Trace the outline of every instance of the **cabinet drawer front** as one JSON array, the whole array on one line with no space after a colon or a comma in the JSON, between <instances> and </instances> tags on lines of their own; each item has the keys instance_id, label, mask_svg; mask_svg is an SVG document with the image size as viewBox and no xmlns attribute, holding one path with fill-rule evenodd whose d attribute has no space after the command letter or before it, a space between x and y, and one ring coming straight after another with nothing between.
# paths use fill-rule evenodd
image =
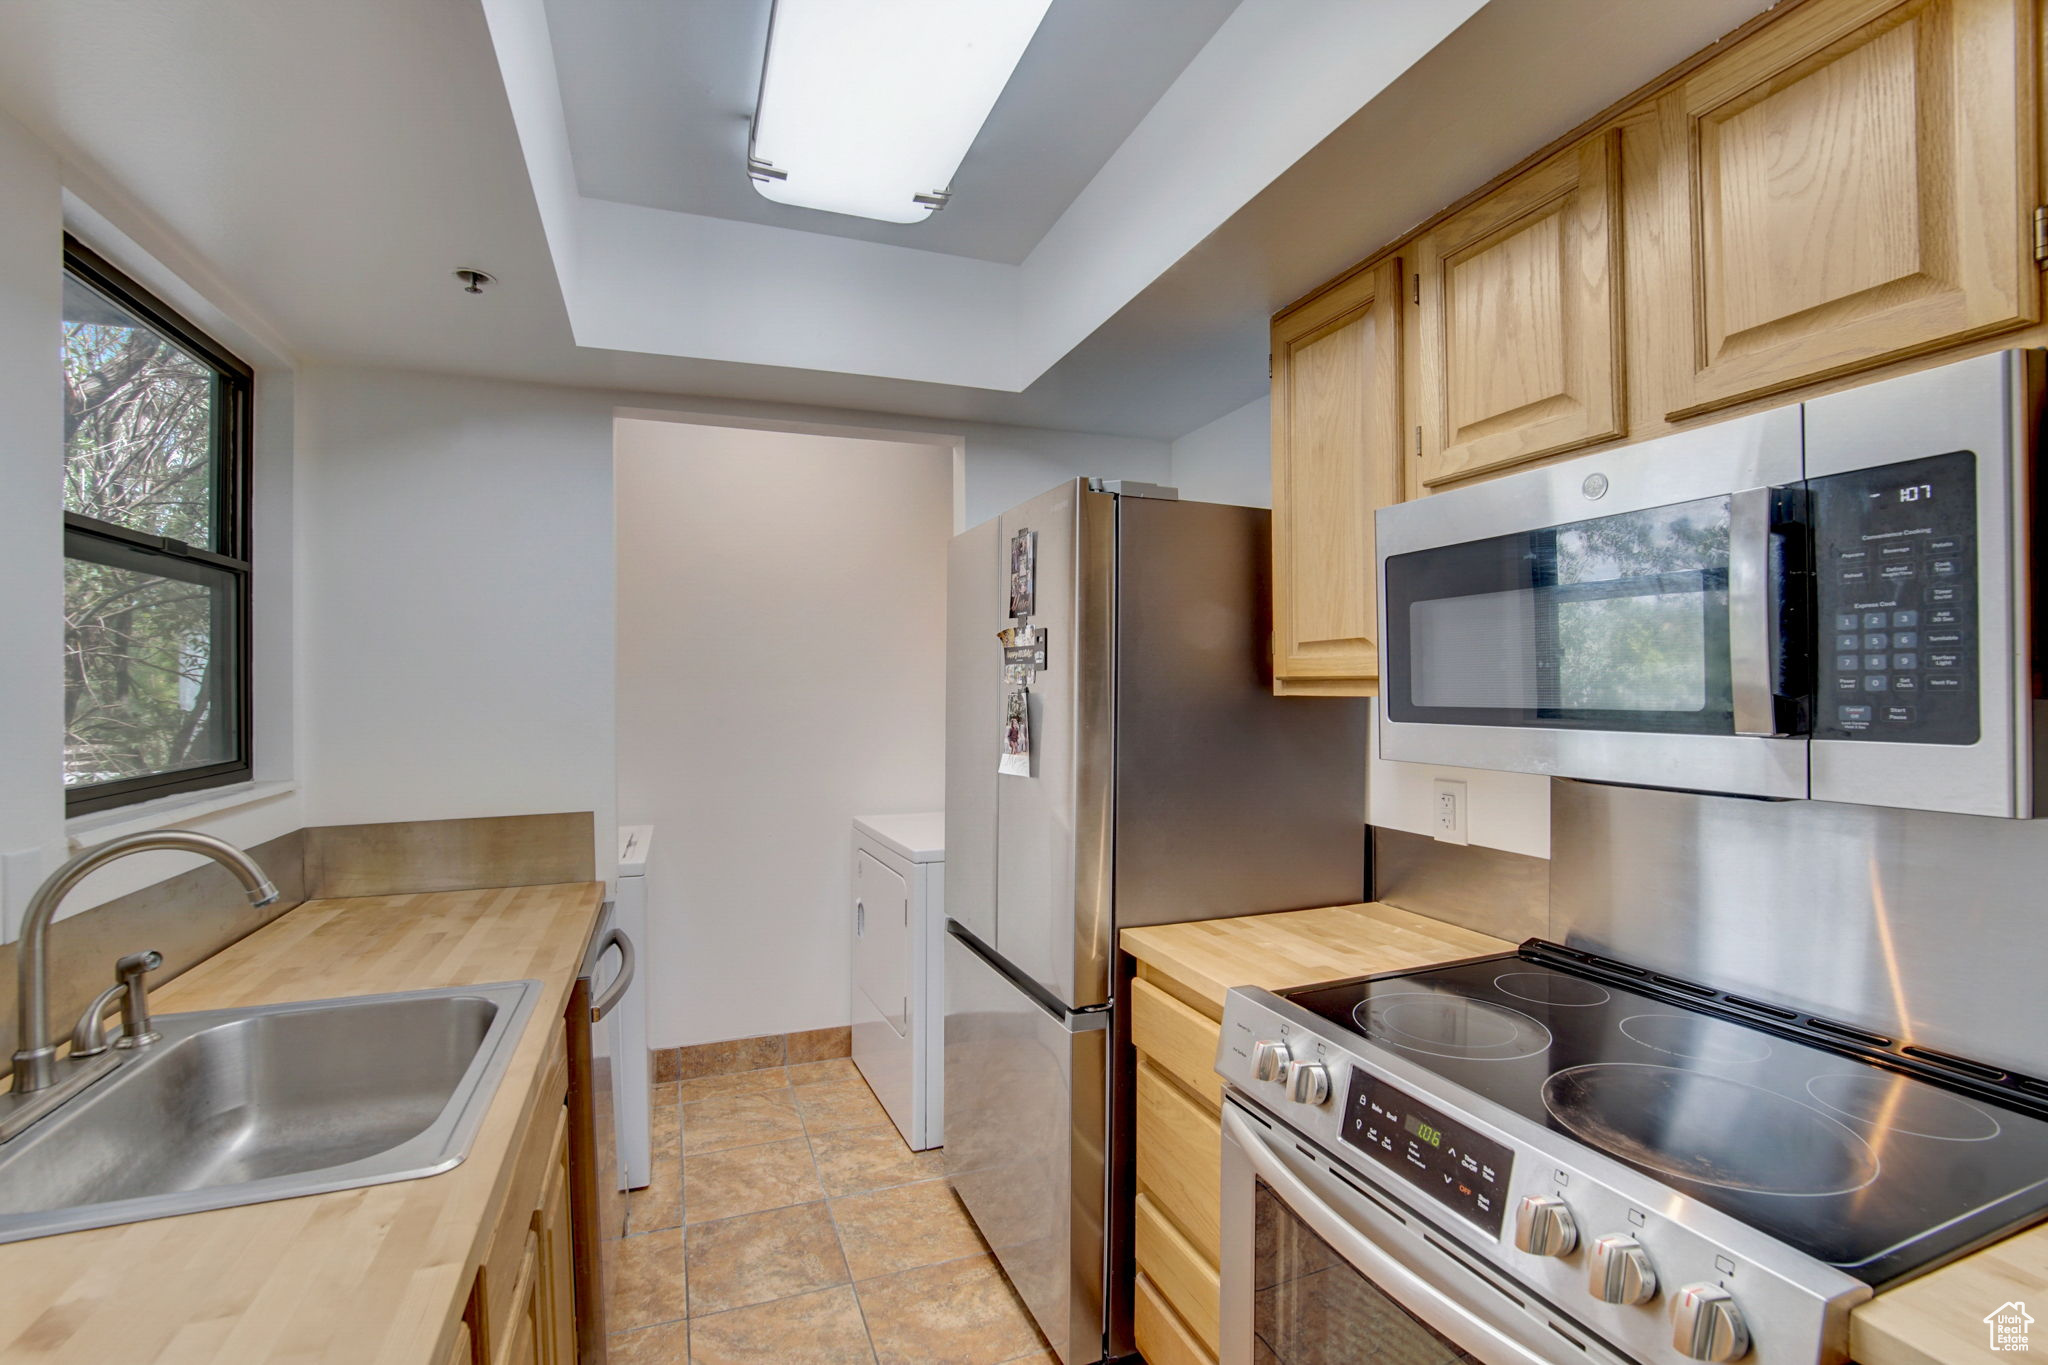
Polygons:
<instances>
[{"instance_id":1,"label":"cabinet drawer front","mask_svg":"<svg viewBox=\"0 0 2048 1365\"><path fill-rule=\"evenodd\" d=\"M1194 1096L1220 1112L1222 1081L1213 1068L1220 1041L1220 1025L1143 979L1133 979L1132 1037L1135 1048L1165 1073L1185 1086Z\"/></svg>"},{"instance_id":2,"label":"cabinet drawer front","mask_svg":"<svg viewBox=\"0 0 2048 1365\"><path fill-rule=\"evenodd\" d=\"M1136 1197L1134 1229L1135 1261L1187 1326L1213 1351L1218 1350L1220 1281L1217 1265L1203 1256L1160 1210L1150 1197L1141 1193Z\"/></svg>"},{"instance_id":3,"label":"cabinet drawer front","mask_svg":"<svg viewBox=\"0 0 2048 1365\"><path fill-rule=\"evenodd\" d=\"M1418 398L1423 483L1434 485L1490 471L1622 434L1619 160L1616 134L1602 133L1530 170L1432 230L1416 247L1420 292Z\"/></svg>"},{"instance_id":4,"label":"cabinet drawer front","mask_svg":"<svg viewBox=\"0 0 2048 1365\"><path fill-rule=\"evenodd\" d=\"M503 1342L507 1324L520 1310L515 1292L532 1230L534 1212L541 1207L557 1151L566 1139L566 1071L552 1071L526 1127L506 1185L506 1200L497 1215L496 1231L482 1270L484 1336L495 1346Z\"/></svg>"},{"instance_id":5,"label":"cabinet drawer front","mask_svg":"<svg viewBox=\"0 0 2048 1365\"><path fill-rule=\"evenodd\" d=\"M1136 1158L1138 1187L1171 1220L1210 1264L1218 1264L1220 1240L1221 1134L1219 1116L1204 1109L1154 1067L1141 1061L1137 1069Z\"/></svg>"},{"instance_id":6,"label":"cabinet drawer front","mask_svg":"<svg viewBox=\"0 0 2048 1365\"><path fill-rule=\"evenodd\" d=\"M1134 1333L1138 1349L1147 1365L1216 1365L1217 1358L1191 1331L1143 1272L1136 1276L1134 1311Z\"/></svg>"},{"instance_id":7,"label":"cabinet drawer front","mask_svg":"<svg viewBox=\"0 0 2048 1365\"><path fill-rule=\"evenodd\" d=\"M2033 17L2029 0L1822 0L1798 10L1697 71L1659 100L1660 196L1673 249L1668 264L1669 412L1681 416L2036 319L2040 287L2026 228L2036 180L2025 150L2035 115L2034 81L2025 68Z\"/></svg>"}]
</instances>

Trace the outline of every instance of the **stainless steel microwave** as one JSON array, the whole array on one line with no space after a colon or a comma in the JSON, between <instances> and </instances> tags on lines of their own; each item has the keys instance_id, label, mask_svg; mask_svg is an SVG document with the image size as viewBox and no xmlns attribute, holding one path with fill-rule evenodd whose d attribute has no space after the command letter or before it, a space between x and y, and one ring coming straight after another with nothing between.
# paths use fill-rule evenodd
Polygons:
<instances>
[{"instance_id":1,"label":"stainless steel microwave","mask_svg":"<svg viewBox=\"0 0 2048 1365\"><path fill-rule=\"evenodd\" d=\"M2033 816L2035 707L2034 474L2046 351L1992 354L1386 508L1377 513L1377 572L1382 631L1380 738L1383 758L1759 797L1822 800L2005 817Z\"/></svg>"}]
</instances>

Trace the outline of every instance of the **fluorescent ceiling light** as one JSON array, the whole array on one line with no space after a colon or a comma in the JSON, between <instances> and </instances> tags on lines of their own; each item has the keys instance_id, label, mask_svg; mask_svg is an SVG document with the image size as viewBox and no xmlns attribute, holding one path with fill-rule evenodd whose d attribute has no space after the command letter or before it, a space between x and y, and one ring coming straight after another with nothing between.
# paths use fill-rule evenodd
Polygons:
<instances>
[{"instance_id":1,"label":"fluorescent ceiling light","mask_svg":"<svg viewBox=\"0 0 2048 1365\"><path fill-rule=\"evenodd\" d=\"M776 0L749 153L756 189L771 201L897 223L919 222L944 203L951 181L1044 16L1051 0Z\"/></svg>"}]
</instances>

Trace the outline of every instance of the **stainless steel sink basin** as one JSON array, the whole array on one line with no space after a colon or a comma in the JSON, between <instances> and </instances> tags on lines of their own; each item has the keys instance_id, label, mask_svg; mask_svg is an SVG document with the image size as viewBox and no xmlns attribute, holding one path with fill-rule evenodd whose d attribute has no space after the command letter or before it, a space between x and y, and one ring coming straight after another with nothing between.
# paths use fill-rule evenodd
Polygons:
<instances>
[{"instance_id":1,"label":"stainless steel sink basin","mask_svg":"<svg viewBox=\"0 0 2048 1365\"><path fill-rule=\"evenodd\" d=\"M419 1177L451 1169L466 1156L541 986L536 980L157 1017L161 1041L139 1052L47 1118L0 1147L0 1242Z\"/></svg>"}]
</instances>

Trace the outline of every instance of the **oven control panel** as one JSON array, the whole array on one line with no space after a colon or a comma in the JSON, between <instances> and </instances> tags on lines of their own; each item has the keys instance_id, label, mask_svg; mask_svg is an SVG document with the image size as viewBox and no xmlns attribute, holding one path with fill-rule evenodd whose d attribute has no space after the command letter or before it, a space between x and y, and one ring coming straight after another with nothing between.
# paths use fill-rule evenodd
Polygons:
<instances>
[{"instance_id":1,"label":"oven control panel","mask_svg":"<svg viewBox=\"0 0 2048 1365\"><path fill-rule=\"evenodd\" d=\"M1823 739L1962 745L1979 739L1976 540L1976 455L1961 451L1811 480L1819 639L1814 736Z\"/></svg>"},{"instance_id":2,"label":"oven control panel","mask_svg":"<svg viewBox=\"0 0 2048 1365\"><path fill-rule=\"evenodd\" d=\"M1494 1236L1500 1235L1513 1161L1513 1151L1455 1121L1359 1067L1353 1067L1339 1134L1340 1139Z\"/></svg>"}]
</instances>

